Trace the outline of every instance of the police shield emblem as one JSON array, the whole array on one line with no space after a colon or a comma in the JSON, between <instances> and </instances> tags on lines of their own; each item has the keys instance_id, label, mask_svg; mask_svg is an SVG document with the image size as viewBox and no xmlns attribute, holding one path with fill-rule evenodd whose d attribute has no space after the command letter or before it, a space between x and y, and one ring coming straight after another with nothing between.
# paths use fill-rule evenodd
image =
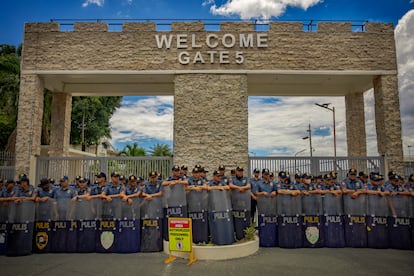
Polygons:
<instances>
[{"instance_id":1,"label":"police shield emblem","mask_svg":"<svg viewBox=\"0 0 414 276\"><path fill-rule=\"evenodd\" d=\"M114 233L109 231L105 231L103 232L102 233L100 237L101 243L101 244L106 251L108 249L113 245L114 241Z\"/></svg>"},{"instance_id":2,"label":"police shield emblem","mask_svg":"<svg viewBox=\"0 0 414 276\"><path fill-rule=\"evenodd\" d=\"M42 250L47 246L48 242L48 234L45 232L38 232L36 235L35 239L37 248L40 250Z\"/></svg>"},{"instance_id":3,"label":"police shield emblem","mask_svg":"<svg viewBox=\"0 0 414 276\"><path fill-rule=\"evenodd\" d=\"M319 239L319 231L317 227L311 226L312 227L307 227L305 232L306 236L306 239L312 244L316 244L316 243Z\"/></svg>"}]
</instances>

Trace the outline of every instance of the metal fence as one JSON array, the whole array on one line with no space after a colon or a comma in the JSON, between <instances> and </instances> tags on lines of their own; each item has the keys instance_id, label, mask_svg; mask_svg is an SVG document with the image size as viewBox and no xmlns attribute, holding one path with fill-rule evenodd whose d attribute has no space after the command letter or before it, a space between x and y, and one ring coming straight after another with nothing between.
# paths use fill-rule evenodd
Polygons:
<instances>
[{"instance_id":1,"label":"metal fence","mask_svg":"<svg viewBox=\"0 0 414 276\"><path fill-rule=\"evenodd\" d=\"M260 169L267 168L271 171L277 172L282 171L288 171L292 176L296 173L303 173L308 172L314 175L318 175L328 173L334 170L334 166L335 162L333 157L249 157L249 170L251 173L255 167ZM345 157L336 157L336 170L338 175L338 179L344 179L349 169L353 167L359 171L363 171L368 173L373 172L378 172L385 175L384 157L359 157L355 158Z\"/></svg>"},{"instance_id":2,"label":"metal fence","mask_svg":"<svg viewBox=\"0 0 414 276\"><path fill-rule=\"evenodd\" d=\"M146 179L150 171L155 170L164 178L169 175L172 164L172 157L37 157L36 179L40 179L44 177L58 179L64 176L68 176L69 180L73 180L77 175L93 180L100 171L110 175L112 172L116 172L127 177L130 175L141 176Z\"/></svg>"},{"instance_id":3,"label":"metal fence","mask_svg":"<svg viewBox=\"0 0 414 276\"><path fill-rule=\"evenodd\" d=\"M1 151L0 152L0 178L5 179L14 179L15 173L15 154L11 152Z\"/></svg>"}]
</instances>

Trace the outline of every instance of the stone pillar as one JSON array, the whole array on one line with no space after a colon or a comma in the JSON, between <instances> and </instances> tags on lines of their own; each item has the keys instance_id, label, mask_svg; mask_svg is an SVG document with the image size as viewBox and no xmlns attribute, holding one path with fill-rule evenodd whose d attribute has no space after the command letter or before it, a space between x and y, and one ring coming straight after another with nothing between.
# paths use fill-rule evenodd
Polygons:
<instances>
[{"instance_id":1,"label":"stone pillar","mask_svg":"<svg viewBox=\"0 0 414 276\"><path fill-rule=\"evenodd\" d=\"M35 179L36 161L36 156L40 156L41 133L44 98L44 87L41 79L36 75L26 75L22 74L20 80L20 86L18 110L17 130L15 150L16 157L15 162L15 171L16 175L23 173L27 174L32 182L34 183Z\"/></svg>"},{"instance_id":2,"label":"stone pillar","mask_svg":"<svg viewBox=\"0 0 414 276\"><path fill-rule=\"evenodd\" d=\"M363 157L367 155L366 142L365 118L364 113L364 99L362 91L357 93L352 93L345 96L346 116L347 141L348 155L350 157Z\"/></svg>"},{"instance_id":3,"label":"stone pillar","mask_svg":"<svg viewBox=\"0 0 414 276\"><path fill-rule=\"evenodd\" d=\"M402 142L400 108L398 88L398 82L397 75L384 75L376 77L373 81L374 86L375 108L375 114L378 150L379 154L385 157L386 159L389 170L394 170L402 175L403 171L403 153Z\"/></svg>"},{"instance_id":4,"label":"stone pillar","mask_svg":"<svg viewBox=\"0 0 414 276\"><path fill-rule=\"evenodd\" d=\"M51 120L51 132L49 152L49 156L67 156L68 154L70 140L71 120L72 98L71 94L63 93L52 93Z\"/></svg>"},{"instance_id":5,"label":"stone pillar","mask_svg":"<svg viewBox=\"0 0 414 276\"><path fill-rule=\"evenodd\" d=\"M205 166L211 173L219 164L223 164L230 168L240 165L247 167L248 161L248 110L247 77L243 75L213 74L183 74L175 76L174 119L174 163L179 165L184 164L191 166L199 163Z\"/></svg>"}]
</instances>

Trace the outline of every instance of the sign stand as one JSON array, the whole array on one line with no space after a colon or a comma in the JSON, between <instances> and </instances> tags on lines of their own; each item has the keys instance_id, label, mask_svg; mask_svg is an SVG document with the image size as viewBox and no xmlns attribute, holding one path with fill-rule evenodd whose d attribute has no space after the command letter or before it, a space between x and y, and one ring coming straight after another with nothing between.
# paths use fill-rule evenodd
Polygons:
<instances>
[{"instance_id":1,"label":"sign stand","mask_svg":"<svg viewBox=\"0 0 414 276\"><path fill-rule=\"evenodd\" d=\"M188 252L190 253L189 257L189 261L187 265L190 265L197 261L197 260L194 256L192 248L192 222L191 218L178 218L174 217L172 218L168 218L168 223L169 245L169 258L164 261L165 264L168 264L174 261L177 258L170 253L174 251L181 252Z\"/></svg>"}]
</instances>

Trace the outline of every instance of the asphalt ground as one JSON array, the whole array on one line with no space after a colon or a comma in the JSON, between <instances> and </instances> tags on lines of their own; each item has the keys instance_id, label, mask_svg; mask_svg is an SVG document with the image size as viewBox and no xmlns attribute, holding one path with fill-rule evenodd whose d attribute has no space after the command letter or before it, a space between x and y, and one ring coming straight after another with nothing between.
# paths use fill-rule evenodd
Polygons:
<instances>
[{"instance_id":1,"label":"asphalt ground","mask_svg":"<svg viewBox=\"0 0 414 276\"><path fill-rule=\"evenodd\" d=\"M162 252L156 253L110 254L60 254L56 253L44 254L33 254L28 256L16 257L0 256L0 276L14 275L54 275L58 276L69 275L113 275L117 276L132 275L207 275L211 276L226 275L250 275L254 276L267 275L344 275L348 276L365 275L414 275L414 251L395 250L391 249L343 248L335 249L331 248L309 249L304 248L296 249L268 248L260 248L256 254L244 258L220 261L199 261L188 267L187 260L178 258L173 262L167 265L163 262L168 256Z\"/></svg>"}]
</instances>

